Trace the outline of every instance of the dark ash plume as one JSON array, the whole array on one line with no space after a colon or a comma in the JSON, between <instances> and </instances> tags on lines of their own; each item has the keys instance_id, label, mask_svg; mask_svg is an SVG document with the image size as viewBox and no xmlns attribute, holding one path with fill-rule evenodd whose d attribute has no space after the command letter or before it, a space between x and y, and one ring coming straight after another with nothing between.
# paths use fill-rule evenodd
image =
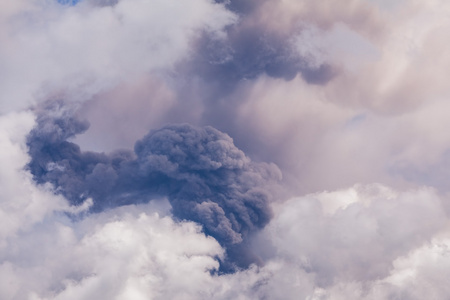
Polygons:
<instances>
[{"instance_id":1,"label":"dark ash plume","mask_svg":"<svg viewBox=\"0 0 450 300\"><path fill-rule=\"evenodd\" d=\"M240 243L247 233L266 225L270 219L271 213L268 207L269 195L265 189L264 184L273 177L276 171L272 165L253 163L242 151L235 147L231 138L227 135L211 127L198 128L187 124L167 126L159 130L153 131L135 144L135 151L141 177L151 177L155 176L167 179L172 184L168 194L172 204L174 215L184 219L189 219L203 224L207 233L218 238L228 244Z\"/></svg>"},{"instance_id":2,"label":"dark ash plume","mask_svg":"<svg viewBox=\"0 0 450 300\"><path fill-rule=\"evenodd\" d=\"M206 35L202 36L198 42L194 57L185 67L196 76L198 76L210 84L216 84L223 88L222 93L232 90L239 81L254 79L263 74L276 78L281 78L285 80L292 80L299 73L304 80L311 84L325 85L337 74L336 68L326 62L319 66L311 66L308 58L302 56L292 43L292 39L301 32L301 28L287 28L281 31L268 24L262 23L257 21L258 10L264 3L272 0L216 0L217 3L223 4L230 10L240 16L240 21L227 28L227 36L223 39L219 39Z\"/></svg>"},{"instance_id":3,"label":"dark ash plume","mask_svg":"<svg viewBox=\"0 0 450 300\"><path fill-rule=\"evenodd\" d=\"M67 140L86 130L89 124L80 121L64 111L60 103L54 103L46 108L47 112L38 116L37 124L28 137L29 152L32 159L28 165L37 183L51 182L61 194L74 204L78 204L91 196L94 202L92 210L97 211L122 205L146 202L156 197L166 196L172 205L173 215L182 220L190 220L203 224L205 233L214 237L224 246L228 248L241 243L252 233L264 227L269 221L272 215L269 205L271 198L270 186L281 177L278 168L272 164L252 162L246 155L233 144L233 140L226 134L211 127L197 127L186 124L171 125L152 131L136 143L133 151L120 151L109 154L81 151L79 146Z\"/></svg>"}]
</instances>

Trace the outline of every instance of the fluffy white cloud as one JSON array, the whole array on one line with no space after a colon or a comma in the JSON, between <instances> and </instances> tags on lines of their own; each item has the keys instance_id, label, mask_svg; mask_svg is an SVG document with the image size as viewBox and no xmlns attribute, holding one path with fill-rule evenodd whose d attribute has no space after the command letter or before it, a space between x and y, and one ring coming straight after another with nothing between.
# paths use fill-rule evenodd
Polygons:
<instances>
[{"instance_id":1,"label":"fluffy white cloud","mask_svg":"<svg viewBox=\"0 0 450 300\"><path fill-rule=\"evenodd\" d=\"M45 216L54 210L68 208L64 200L53 195L49 187L45 186L37 188L32 180L31 175L27 172L23 171L24 166L28 161L27 149L25 143L25 136L34 124L34 116L30 113L22 112L24 113L13 113L6 115L0 116L0 166L0 188L2 192L0 196L0 250L10 246L8 238L13 237L21 231L26 230L42 220Z\"/></svg>"},{"instance_id":2,"label":"fluffy white cloud","mask_svg":"<svg viewBox=\"0 0 450 300\"><path fill-rule=\"evenodd\" d=\"M169 217L161 217L147 206L119 208L109 212L87 217L82 222L73 222L58 214L45 218L31 229L19 234L10 241L10 247L1 251L0 275L2 282L0 293L3 299L94 299L100 297L111 299L195 299L195 295L207 287L213 279L209 271L218 268L218 261L214 258L222 256L223 251L214 239L205 237L200 231L200 227L193 223L176 223Z\"/></svg>"},{"instance_id":3,"label":"fluffy white cloud","mask_svg":"<svg viewBox=\"0 0 450 300\"><path fill-rule=\"evenodd\" d=\"M243 289L243 293L250 298L293 299L389 299L396 297L403 299L421 299L427 295L433 295L434 299L444 299L448 289L444 279L448 262L448 243L447 216L442 212L441 200L433 190L425 188L406 192L399 192L378 184L352 187L341 191L319 193L291 199L285 203L277 205L274 219L255 241L255 246L267 259L268 263L258 270L259 285L251 291ZM249 270L232 276L245 276L249 278L256 275Z\"/></svg>"},{"instance_id":4,"label":"fluffy white cloud","mask_svg":"<svg viewBox=\"0 0 450 300\"><path fill-rule=\"evenodd\" d=\"M442 209L441 200L432 189L424 189L408 192L396 192L381 185L371 185L367 186L358 186L344 191L314 194L303 198L295 198L280 205L280 211L267 230L274 239L273 243L279 254L292 260L318 274L319 283L328 284L336 279L357 280L370 280L387 274L394 259L420 246L440 231L446 221L446 216Z\"/></svg>"}]
</instances>

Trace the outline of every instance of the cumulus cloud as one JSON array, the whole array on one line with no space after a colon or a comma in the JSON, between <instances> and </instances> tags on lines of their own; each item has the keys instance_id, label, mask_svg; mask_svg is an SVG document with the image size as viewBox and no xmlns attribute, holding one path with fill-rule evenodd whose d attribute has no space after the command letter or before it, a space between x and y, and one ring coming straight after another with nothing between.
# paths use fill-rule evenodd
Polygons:
<instances>
[{"instance_id":1,"label":"cumulus cloud","mask_svg":"<svg viewBox=\"0 0 450 300\"><path fill-rule=\"evenodd\" d=\"M446 299L447 286L441 281L445 276L447 262L447 229L448 219L442 209L442 200L433 189L426 188L400 192L379 184L359 185L350 188L332 192L324 192L290 199L285 203L277 205L274 219L254 243L254 247L265 253L266 265L258 269L251 269L227 277L228 281L237 278L243 283L248 283L251 278L259 284L250 289L242 284L235 285L243 299L281 298L286 299L420 299L430 294L437 299Z\"/></svg>"},{"instance_id":2,"label":"cumulus cloud","mask_svg":"<svg viewBox=\"0 0 450 300\"><path fill-rule=\"evenodd\" d=\"M281 210L270 228L278 252L318 274L319 284L327 285L337 280L360 281L373 280L388 274L393 260L420 246L431 239L446 223L446 216L442 209L441 201L434 191L427 189L400 193L379 185L359 186L339 192L314 194L304 198L294 198L281 206Z\"/></svg>"},{"instance_id":3,"label":"cumulus cloud","mask_svg":"<svg viewBox=\"0 0 450 300\"><path fill-rule=\"evenodd\" d=\"M28 229L38 222L47 214L55 209L61 209L65 207L64 201L53 194L48 186L36 187L29 173L23 171L22 169L29 159L26 153L25 135L30 130L34 123L33 114L21 112L23 113L13 113L6 115L0 117L0 141L1 147L0 156L2 168L0 173L2 194L0 216L1 216L0 243L0 248L9 247L8 238L15 236L18 232Z\"/></svg>"},{"instance_id":4,"label":"cumulus cloud","mask_svg":"<svg viewBox=\"0 0 450 300\"><path fill-rule=\"evenodd\" d=\"M186 294L191 300L200 287L208 284L211 276L208 271L218 269L218 261L214 258L222 255L222 250L216 241L200 233L200 227L192 223L175 224L169 217L163 217L145 212L145 207L133 210L112 211L107 214L95 216L75 225L63 220L48 219L44 228L37 228L30 234L23 235L18 243L16 253L3 253L2 274L8 274L10 285L3 290L6 299L17 299L29 297L33 299L92 299L98 297L106 297L116 299L161 299L165 298L180 299ZM47 241L45 247L40 248L38 253L30 253L29 247L43 240ZM20 259L30 260L26 266L21 266Z\"/></svg>"}]
</instances>

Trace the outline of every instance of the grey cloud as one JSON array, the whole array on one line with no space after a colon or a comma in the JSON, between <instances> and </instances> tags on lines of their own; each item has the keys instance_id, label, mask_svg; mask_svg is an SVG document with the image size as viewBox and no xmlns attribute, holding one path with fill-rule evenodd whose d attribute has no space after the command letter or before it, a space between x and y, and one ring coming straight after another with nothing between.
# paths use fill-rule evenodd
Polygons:
<instances>
[{"instance_id":1,"label":"grey cloud","mask_svg":"<svg viewBox=\"0 0 450 300\"><path fill-rule=\"evenodd\" d=\"M249 13L255 10L255 8L262 4L263 3L268 1L266 0L257 1L251 0L215 0L216 3L221 3L225 4L227 8L231 10L240 14L244 14Z\"/></svg>"},{"instance_id":2,"label":"grey cloud","mask_svg":"<svg viewBox=\"0 0 450 300\"><path fill-rule=\"evenodd\" d=\"M120 0L84 0L95 5L102 6L112 6L116 5L119 1Z\"/></svg>"},{"instance_id":3,"label":"grey cloud","mask_svg":"<svg viewBox=\"0 0 450 300\"><path fill-rule=\"evenodd\" d=\"M181 93L185 98L189 93L191 98L198 98L203 99L207 107L212 110L223 101L233 101L227 97L232 94L241 82L252 80L264 75L289 81L300 75L307 83L315 85L325 85L337 75L338 69L329 62L324 61L316 65L311 64L309 56L301 54L294 40L303 29L300 22L294 26L279 29L274 23L261 21L260 14L269 9L263 5L274 1L215 1L225 4L227 8L234 12L240 17L238 21L225 28L226 35L219 38L215 35L204 33L195 41L193 54L177 66L177 76L182 78L184 82Z\"/></svg>"},{"instance_id":4,"label":"grey cloud","mask_svg":"<svg viewBox=\"0 0 450 300\"><path fill-rule=\"evenodd\" d=\"M185 124L183 125L171 125L151 133L136 143L135 150L140 173L143 177L152 176L157 172L159 177L164 177L171 181L176 181L181 183L180 187L171 186L170 196L174 209L174 214L183 218L192 219L205 225L205 230L228 244L239 243L248 232L261 227L268 223L271 213L267 206L269 195L263 186L266 181L274 178L276 170L272 165L252 163L246 155L234 146L231 138L225 134L211 127L198 128Z\"/></svg>"},{"instance_id":5,"label":"grey cloud","mask_svg":"<svg viewBox=\"0 0 450 300\"><path fill-rule=\"evenodd\" d=\"M195 221L203 225L206 233L214 237L223 245L231 247L242 242L252 233L264 227L271 218L270 204L272 195L271 188L281 176L276 165L253 162L240 150L234 146L233 141L229 136L211 127L196 127L187 124L169 125L158 130L154 130L136 143L134 151L118 151L110 154L82 151L79 146L66 140L87 129L87 124L76 119L60 113L60 103L56 102L49 105L37 119L37 125L31 132L28 138L29 153L32 158L28 166L38 183L50 182L55 185L56 190L64 195L74 204L79 204L89 197L93 198L94 202L92 210L97 211L122 205L149 201L153 198L164 196L169 198L175 218Z\"/></svg>"},{"instance_id":6,"label":"grey cloud","mask_svg":"<svg viewBox=\"0 0 450 300\"><path fill-rule=\"evenodd\" d=\"M240 23L230 26L227 31L227 38L219 39L205 35L197 42L197 54L182 68L205 80L208 84L217 85L223 88L223 92L230 91L239 82L243 80L252 80L263 74L276 78L281 78L285 80L292 80L298 73L310 84L325 84L335 76L336 72L334 67L325 62L317 67L310 65L307 57L302 57L293 44L292 40L300 30L280 33L260 25L247 24L245 15Z\"/></svg>"}]
</instances>

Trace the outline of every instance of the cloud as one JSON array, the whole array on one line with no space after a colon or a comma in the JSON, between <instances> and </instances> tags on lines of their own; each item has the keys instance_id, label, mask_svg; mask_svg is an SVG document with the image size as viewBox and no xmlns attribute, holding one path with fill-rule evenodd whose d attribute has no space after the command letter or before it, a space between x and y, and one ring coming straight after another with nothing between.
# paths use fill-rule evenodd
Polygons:
<instances>
[{"instance_id":1,"label":"cloud","mask_svg":"<svg viewBox=\"0 0 450 300\"><path fill-rule=\"evenodd\" d=\"M0 56L5 58L0 77L4 78L1 85L1 111L5 112L16 109L25 108L29 105L53 97L62 96L78 101L88 99L97 93L136 76L150 72L162 72L172 68L177 61L190 55L190 47L191 39L201 32L207 32L213 35L221 35L223 27L235 21L234 15L225 10L223 6L202 0L193 0L188 4L175 1L152 1L131 0L118 2L115 6L94 6L88 1L72 6L61 5L55 1L48 1L39 4L31 1L22 1L24 7L8 9L1 19L5 26L0 37L3 45Z\"/></svg>"},{"instance_id":2,"label":"cloud","mask_svg":"<svg viewBox=\"0 0 450 300\"><path fill-rule=\"evenodd\" d=\"M448 125L448 14L450 6L444 1L382 0L302 1L249 0L209 1L110 0L52 1L19 0L0 4L0 191L0 299L251 299L446 299L448 255L448 157L450 140L444 128Z\"/></svg>"},{"instance_id":3,"label":"cloud","mask_svg":"<svg viewBox=\"0 0 450 300\"><path fill-rule=\"evenodd\" d=\"M62 209L67 206L61 198L53 195L49 186L45 185L40 187L36 187L30 174L21 170L29 159L26 153L25 135L32 127L34 123L33 114L23 112L21 113L13 113L6 115L0 116L0 143L1 147L0 156L2 167L0 171L0 177L1 181L0 186L2 190L1 197L1 206L0 213L2 226L0 226L0 249L10 246L7 239L13 237L19 232L27 229L33 226L49 213L56 209Z\"/></svg>"},{"instance_id":4,"label":"cloud","mask_svg":"<svg viewBox=\"0 0 450 300\"><path fill-rule=\"evenodd\" d=\"M176 92L172 89L168 83L155 76L148 75L136 79L131 82L122 83L110 90L100 93L81 107L78 112L82 118L89 120L90 126L86 133L75 137L74 142L81 145L85 145L89 150L100 151L110 151L111 149L132 148L136 140L148 133L149 128L159 128L168 123L183 122L192 122L200 113L201 107L193 101L184 101L184 99L178 99ZM106 135L102 133L113 129L113 133ZM172 113L175 110L180 110L179 114ZM182 105L187 107L181 110Z\"/></svg>"},{"instance_id":5,"label":"cloud","mask_svg":"<svg viewBox=\"0 0 450 300\"><path fill-rule=\"evenodd\" d=\"M380 185L359 186L339 192L323 193L311 195L304 198L295 198L282 205L274 221L267 230L274 239L274 246L282 257L288 257L304 268L317 273L318 284L327 286L337 280L360 281L370 281L387 275L391 267L392 261L427 242L443 227L447 220L446 216L442 209L441 199L431 189L424 189L408 192L397 192Z\"/></svg>"},{"instance_id":6,"label":"cloud","mask_svg":"<svg viewBox=\"0 0 450 300\"><path fill-rule=\"evenodd\" d=\"M447 288L442 279L447 263L447 228L448 218L442 210L442 199L431 189L425 188L403 192L396 191L385 186L374 184L354 187L337 191L312 194L302 197L293 198L284 203L276 204L275 217L254 242L254 247L261 251L266 264L258 269L251 269L220 278L231 281L238 279L233 285L243 299L277 298L290 299L387 299L398 297L405 299L420 299L428 293L437 299L445 299Z\"/></svg>"},{"instance_id":7,"label":"cloud","mask_svg":"<svg viewBox=\"0 0 450 300\"><path fill-rule=\"evenodd\" d=\"M33 115L29 113L15 113L1 117L0 141L1 145L0 160L3 166L0 173L2 192L0 199L1 228L0 235L0 298L5 299L91 299L99 296L120 299L136 299L145 298L160 299L169 297L173 299L195 299L213 279L210 271L217 270L219 264L216 258L223 257L223 250L214 239L203 234L200 226L191 222L175 223L164 209L158 209L158 201L147 205L122 207L99 214L87 215L80 220L68 218L65 212L75 212L62 197L55 196L49 186L35 186L30 175L22 169L28 160L25 143L26 134L34 124Z\"/></svg>"},{"instance_id":8,"label":"cloud","mask_svg":"<svg viewBox=\"0 0 450 300\"><path fill-rule=\"evenodd\" d=\"M174 77L166 80L139 77L139 86L133 86L134 93L125 93L127 106L105 105L109 101L125 103L119 93L133 85L123 85L109 93L102 94L85 110L85 116L91 119L91 129L84 135L77 137L77 143L88 149L107 151L119 147L131 147L133 142L145 133L149 127L158 128L173 122L185 122L200 125L210 125L231 135L238 146L249 155L263 161L275 162L282 169L293 193L307 193L325 189L337 189L358 183L380 182L390 185L412 186L417 184L396 170L401 166L409 165L422 171L421 159L435 160L446 151L448 143L429 120L445 121L447 91L440 78L446 78L446 68L437 68L438 76L433 75L433 66L445 65L446 53L438 53L446 42L442 35L447 25L444 15L438 11L446 5L435 6L411 1L398 1L387 7L383 1L348 1L348 11L333 3L315 4L300 2L286 2L282 5L275 1L231 1L224 4L241 18L226 30L227 35L221 38L201 37L194 44L195 54L177 65ZM268 73L263 69L275 59L286 62L288 68L297 68L296 59L313 69L325 65L330 65L335 72L331 80L321 85L312 84L300 76L286 80ZM151 117L127 117L130 112L151 110ZM353 118L364 115L364 121L348 127ZM106 138L102 138L105 128L115 128ZM281 16L274 23L270 17L277 14ZM437 57L443 58L439 64L432 61ZM437 186L428 180L420 183ZM365 136L376 136L368 141Z\"/></svg>"},{"instance_id":9,"label":"cloud","mask_svg":"<svg viewBox=\"0 0 450 300\"><path fill-rule=\"evenodd\" d=\"M29 169L38 183L50 183L73 204L77 205L89 198L93 199L93 210L98 211L112 207L135 203L144 203L156 197L167 196L172 206L174 217L195 221L203 225L206 233L216 238L222 245L229 246L241 243L250 234L264 227L269 221L272 215L269 205L274 194L270 189L280 178L281 174L275 165L253 162L240 150L234 146L233 141L229 136L211 127L201 128L186 124L166 126L158 130L153 130L135 144L134 151L120 151L109 154L81 151L79 146L66 140L86 130L89 124L76 119L64 103L59 101L47 104L37 119L37 125L29 135L27 143L30 148L31 159Z\"/></svg>"},{"instance_id":10,"label":"cloud","mask_svg":"<svg viewBox=\"0 0 450 300\"><path fill-rule=\"evenodd\" d=\"M212 279L210 271L217 270L219 265L217 258L223 256L223 251L214 239L205 237L199 226L193 223L176 223L169 217L163 217L151 211L148 206L138 206L112 210L107 213L89 216L82 221L74 223L58 214L50 215L25 233L21 233L10 241L15 245L1 251L0 276L4 279L0 289L1 299L92 299L98 297L105 297L117 299L161 299L165 298L180 299L186 296L193 300Z\"/></svg>"},{"instance_id":11,"label":"cloud","mask_svg":"<svg viewBox=\"0 0 450 300\"><path fill-rule=\"evenodd\" d=\"M255 267L235 274L218 276L219 258L223 259L225 250L211 237L205 236L200 225L192 222L180 222L173 220L165 200L154 200L150 204L128 205L95 214L89 214L69 205L64 198L54 195L51 187L34 185L30 174L23 170L23 165L28 161L25 143L27 133L34 124L33 113L22 113L2 116L0 138L2 149L0 158L3 165L9 163L11 167L2 169L2 191L0 208L2 229L0 237L0 295L2 299L90 299L98 297L106 297L118 299L212 299L227 299L238 296L246 300L263 293L257 287L271 274L277 271L278 265L259 270Z\"/></svg>"}]
</instances>

